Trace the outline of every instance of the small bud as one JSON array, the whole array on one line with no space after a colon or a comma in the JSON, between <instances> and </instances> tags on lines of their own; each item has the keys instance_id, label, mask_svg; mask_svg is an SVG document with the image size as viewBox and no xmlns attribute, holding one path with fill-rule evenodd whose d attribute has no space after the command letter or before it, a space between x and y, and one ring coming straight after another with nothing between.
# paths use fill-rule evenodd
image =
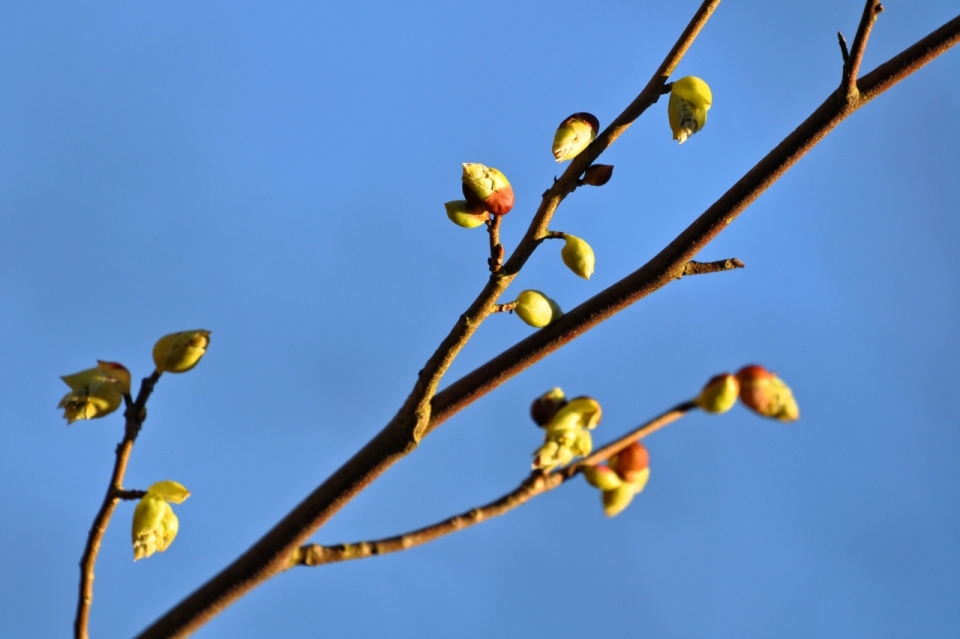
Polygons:
<instances>
[{"instance_id":1,"label":"small bud","mask_svg":"<svg viewBox=\"0 0 960 639\"><path fill-rule=\"evenodd\" d=\"M624 483L621 479L610 467L603 465L587 466L582 468L582 473L589 484L603 491L609 491L617 488Z\"/></svg>"},{"instance_id":2,"label":"small bud","mask_svg":"<svg viewBox=\"0 0 960 639\"><path fill-rule=\"evenodd\" d=\"M564 263L577 275L588 280L594 271L595 263L595 256L591 247L583 240L572 235L565 234L565 244L561 251L561 256Z\"/></svg>"},{"instance_id":3,"label":"small bud","mask_svg":"<svg viewBox=\"0 0 960 639\"><path fill-rule=\"evenodd\" d=\"M114 362L109 362L98 360L98 367L108 379L113 382L121 393L126 394L130 394L131 384L131 376L129 370L121 364Z\"/></svg>"},{"instance_id":4,"label":"small bud","mask_svg":"<svg viewBox=\"0 0 960 639\"><path fill-rule=\"evenodd\" d=\"M555 134L552 151L557 163L572 159L585 149L596 137L599 127L599 123L596 117L589 113L583 112L571 115L561 123Z\"/></svg>"},{"instance_id":5,"label":"small bud","mask_svg":"<svg viewBox=\"0 0 960 639\"><path fill-rule=\"evenodd\" d=\"M563 407L567 402L563 392L558 386L539 397L531 404L530 413L532 419L538 426L543 427L549 423L559 409Z\"/></svg>"},{"instance_id":6,"label":"small bud","mask_svg":"<svg viewBox=\"0 0 960 639\"><path fill-rule=\"evenodd\" d=\"M631 502L635 493L635 488L633 484L629 483L624 483L616 488L602 492L602 500L604 512L607 517L614 517L624 510Z\"/></svg>"},{"instance_id":7,"label":"small bud","mask_svg":"<svg viewBox=\"0 0 960 639\"><path fill-rule=\"evenodd\" d=\"M153 357L157 372L181 373L191 370L199 361L205 353L209 343L210 331L199 329L169 334L159 339L153 348Z\"/></svg>"},{"instance_id":8,"label":"small bud","mask_svg":"<svg viewBox=\"0 0 960 639\"><path fill-rule=\"evenodd\" d=\"M624 481L633 483L642 472L648 469L649 465L649 454L646 448L639 442L633 442L614 456L609 462L610 466Z\"/></svg>"},{"instance_id":9,"label":"small bud","mask_svg":"<svg viewBox=\"0 0 960 639\"><path fill-rule=\"evenodd\" d=\"M737 374L737 378L740 384L740 398L746 406L763 416L786 422L790 422L799 419L799 408L790 388L774 374L757 365L753 365L742 368Z\"/></svg>"},{"instance_id":10,"label":"small bud","mask_svg":"<svg viewBox=\"0 0 960 639\"><path fill-rule=\"evenodd\" d=\"M64 416L69 425L78 420L100 418L117 410L123 402L123 396L117 384L105 374L100 367L81 371L72 375L60 377L72 390L59 401L58 408L64 409Z\"/></svg>"},{"instance_id":11,"label":"small bud","mask_svg":"<svg viewBox=\"0 0 960 639\"><path fill-rule=\"evenodd\" d=\"M708 111L712 104L712 94L708 85L702 79L692 76L687 76L676 81L672 84L668 107L668 118L674 139L682 144L691 136L699 131L705 124Z\"/></svg>"},{"instance_id":12,"label":"small bud","mask_svg":"<svg viewBox=\"0 0 960 639\"><path fill-rule=\"evenodd\" d=\"M731 409L735 403L740 389L740 385L736 377L728 373L712 377L704 387L694 403L703 410L710 413L724 413Z\"/></svg>"},{"instance_id":13,"label":"small bud","mask_svg":"<svg viewBox=\"0 0 960 639\"><path fill-rule=\"evenodd\" d=\"M155 483L148 490L135 509L133 518L132 537L135 561L166 550L175 538L179 528L179 521L168 502L179 504L191 494L179 483L167 480Z\"/></svg>"},{"instance_id":14,"label":"small bud","mask_svg":"<svg viewBox=\"0 0 960 639\"><path fill-rule=\"evenodd\" d=\"M602 415L601 405L594 399L587 397L578 397L571 400L558 411L546 428L551 429L572 429L577 428L594 429L600 422Z\"/></svg>"},{"instance_id":15,"label":"small bud","mask_svg":"<svg viewBox=\"0 0 960 639\"><path fill-rule=\"evenodd\" d=\"M562 315L562 311L555 301L538 291L534 290L526 290L520 293L516 301L515 312L524 322L533 327L540 328L547 326Z\"/></svg>"},{"instance_id":16,"label":"small bud","mask_svg":"<svg viewBox=\"0 0 960 639\"><path fill-rule=\"evenodd\" d=\"M471 208L466 200L453 200L455 201L445 202L445 206L448 218L457 225L466 228L475 228L484 224L489 217L489 213L481 208Z\"/></svg>"},{"instance_id":17,"label":"small bud","mask_svg":"<svg viewBox=\"0 0 960 639\"><path fill-rule=\"evenodd\" d=\"M582 183L593 186L601 186L607 183L611 179L614 167L613 165L595 164L587 168L582 179Z\"/></svg>"},{"instance_id":18,"label":"small bud","mask_svg":"<svg viewBox=\"0 0 960 639\"><path fill-rule=\"evenodd\" d=\"M505 215L511 210L514 204L514 195L512 187L503 173L496 169L477 163L464 163L462 177L464 194L467 199L469 206L473 207L479 204L484 209L494 215Z\"/></svg>"}]
</instances>

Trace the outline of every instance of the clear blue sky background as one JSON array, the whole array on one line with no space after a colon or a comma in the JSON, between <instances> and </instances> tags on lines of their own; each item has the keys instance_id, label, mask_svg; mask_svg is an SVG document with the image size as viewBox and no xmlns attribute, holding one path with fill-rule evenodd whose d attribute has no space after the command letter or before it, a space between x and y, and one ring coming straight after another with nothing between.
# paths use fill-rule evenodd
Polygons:
<instances>
[{"instance_id":1,"label":"clear blue sky background","mask_svg":"<svg viewBox=\"0 0 960 639\"><path fill-rule=\"evenodd\" d=\"M153 340L170 331L200 327L213 330L210 353L192 373L161 379L126 477L130 489L173 478L194 492L178 509L181 532L168 552L134 564L128 537L133 504L121 504L106 536L97 571L92 627L94 637L130 637L231 561L386 423L414 383L416 372L485 281L486 234L457 228L445 219L442 202L459 197L460 162L480 162L503 169L515 186L517 206L504 222L507 249L515 245L558 167L549 153L555 125L573 111L591 110L605 125L638 93L693 13L698 2L489 3L45 2L0 3L0 565L0 634L6 637L63 637L70 631L83 540L104 493L123 421L119 414L67 428L54 407L66 389L58 377L93 365L96 358L123 361L138 378L150 373ZM410 552L281 575L200 630L203 638L584 636L703 637L957 637L960 632L960 435L958 431L960 232L960 51L951 51L843 123L701 254L701 259L741 258L746 270L674 282L458 414L319 532L317 541L333 543L400 533L486 502L513 488L526 473L540 434L526 416L530 400L552 386L598 398L605 412L595 439L604 442L691 395L713 374L761 361L794 386L802 421L785 427L737 408L722 417L696 415L648 439L653 469L648 489L620 517L604 519L596 492L579 480L504 517ZM578 190L561 208L552 227L584 237L598 253L596 276L584 282L563 268L556 243L540 247L512 291L538 287L569 309L643 264L821 103L840 80L839 28L851 39L863 5L859 0L799 2L725 1L677 71L707 79L715 100L706 129L681 147L671 140L661 99L604 156L617 170L607 187ZM954 0L890 0L863 64L867 71L960 12ZM449 383L532 331L514 316L491 317L452 368Z\"/></svg>"}]
</instances>

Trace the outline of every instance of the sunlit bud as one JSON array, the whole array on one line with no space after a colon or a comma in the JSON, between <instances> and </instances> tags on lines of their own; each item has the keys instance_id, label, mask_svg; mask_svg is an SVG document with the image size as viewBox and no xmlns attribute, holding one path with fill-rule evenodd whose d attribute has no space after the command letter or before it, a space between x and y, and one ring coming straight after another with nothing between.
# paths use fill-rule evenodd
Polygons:
<instances>
[{"instance_id":1,"label":"sunlit bud","mask_svg":"<svg viewBox=\"0 0 960 639\"><path fill-rule=\"evenodd\" d=\"M581 429L592 429L596 427L602 416L602 409L597 401L588 397L579 397L571 400L556 413L546 428L554 431Z\"/></svg>"},{"instance_id":2,"label":"sunlit bud","mask_svg":"<svg viewBox=\"0 0 960 639\"><path fill-rule=\"evenodd\" d=\"M551 420L558 410L564 406L567 402L563 392L558 386L538 398L531 404L530 411L531 417L536 424L541 427L546 426Z\"/></svg>"},{"instance_id":3,"label":"sunlit bud","mask_svg":"<svg viewBox=\"0 0 960 639\"><path fill-rule=\"evenodd\" d=\"M153 357L157 372L181 373L191 370L199 361L206 351L209 343L210 331L199 329L170 334L160 338L155 345L153 351Z\"/></svg>"},{"instance_id":4,"label":"sunlit bud","mask_svg":"<svg viewBox=\"0 0 960 639\"><path fill-rule=\"evenodd\" d=\"M740 370L737 374L737 378L740 384L740 398L743 403L760 415L786 422L794 421L799 419L799 409L791 390L786 384L775 375L758 365L751 365Z\"/></svg>"},{"instance_id":5,"label":"sunlit bud","mask_svg":"<svg viewBox=\"0 0 960 639\"><path fill-rule=\"evenodd\" d=\"M549 472L558 467L563 466L571 462L575 455L572 449L557 442L552 440L548 440L535 452L532 467L538 469Z\"/></svg>"},{"instance_id":6,"label":"sunlit bud","mask_svg":"<svg viewBox=\"0 0 960 639\"><path fill-rule=\"evenodd\" d=\"M593 186L601 186L607 183L611 179L614 167L613 165L595 164L587 168L582 179L582 183Z\"/></svg>"},{"instance_id":7,"label":"sunlit bud","mask_svg":"<svg viewBox=\"0 0 960 639\"><path fill-rule=\"evenodd\" d=\"M567 234L565 236L565 244L561 251L561 256L564 263L577 275L588 280L594 271L595 263L595 255L590 245L580 238Z\"/></svg>"},{"instance_id":8,"label":"sunlit bud","mask_svg":"<svg viewBox=\"0 0 960 639\"><path fill-rule=\"evenodd\" d=\"M649 454L645 447L639 442L633 442L614 456L609 462L610 466L624 481L633 483L641 473L649 468Z\"/></svg>"},{"instance_id":9,"label":"sunlit bud","mask_svg":"<svg viewBox=\"0 0 960 639\"><path fill-rule=\"evenodd\" d=\"M612 490L621 486L623 482L619 476L610 468L604 465L582 467L581 471L588 483L593 486L601 490L606 491Z\"/></svg>"},{"instance_id":10,"label":"sunlit bud","mask_svg":"<svg viewBox=\"0 0 960 639\"><path fill-rule=\"evenodd\" d=\"M740 385L736 377L728 373L714 376L704 387L694 403L703 410L710 413L724 413L731 409L735 403L740 390Z\"/></svg>"},{"instance_id":11,"label":"sunlit bud","mask_svg":"<svg viewBox=\"0 0 960 639\"><path fill-rule=\"evenodd\" d=\"M511 210L514 204L514 195L512 187L503 173L496 169L477 163L464 163L462 179L463 183L463 190L469 206L473 207L477 204L494 215L505 215Z\"/></svg>"},{"instance_id":12,"label":"sunlit bud","mask_svg":"<svg viewBox=\"0 0 960 639\"><path fill-rule=\"evenodd\" d=\"M631 502L636 491L634 485L630 483L624 483L616 488L607 491L603 491L602 496L603 509L606 516L613 517L623 511Z\"/></svg>"},{"instance_id":13,"label":"sunlit bud","mask_svg":"<svg viewBox=\"0 0 960 639\"><path fill-rule=\"evenodd\" d=\"M64 409L64 418L68 420L68 425L78 420L99 418L113 412L119 408L123 401L123 396L117 384L113 381L99 368L85 370L72 375L65 376L61 378L72 390L59 401L58 408Z\"/></svg>"},{"instance_id":14,"label":"sunlit bud","mask_svg":"<svg viewBox=\"0 0 960 639\"><path fill-rule=\"evenodd\" d=\"M179 522L168 502L179 504L191 494L179 483L167 480L153 484L146 492L146 494L139 502L134 512L132 531L132 537L135 561L142 558L151 556L154 552L163 552L172 543L179 529Z\"/></svg>"},{"instance_id":15,"label":"sunlit bud","mask_svg":"<svg viewBox=\"0 0 960 639\"><path fill-rule=\"evenodd\" d=\"M525 323L536 328L541 328L547 326L562 315L562 311L556 302L537 290L526 290L520 293L516 301L515 312Z\"/></svg>"},{"instance_id":16,"label":"sunlit bud","mask_svg":"<svg viewBox=\"0 0 960 639\"><path fill-rule=\"evenodd\" d=\"M109 362L98 360L98 368L103 372L104 376L111 380L124 395L130 393L131 383L131 376L129 370L121 364L114 362Z\"/></svg>"},{"instance_id":17,"label":"sunlit bud","mask_svg":"<svg viewBox=\"0 0 960 639\"><path fill-rule=\"evenodd\" d=\"M599 129L599 123L596 117L589 113L582 112L571 115L560 124L555 134L552 151L557 163L572 159L586 148L595 138Z\"/></svg>"},{"instance_id":18,"label":"sunlit bud","mask_svg":"<svg viewBox=\"0 0 960 639\"><path fill-rule=\"evenodd\" d=\"M484 224L489 217L489 213L481 208L471 208L466 200L454 200L444 204L449 219L459 226L466 228L475 228Z\"/></svg>"},{"instance_id":19,"label":"sunlit bud","mask_svg":"<svg viewBox=\"0 0 960 639\"><path fill-rule=\"evenodd\" d=\"M674 139L682 143L705 126L708 111L712 103L712 94L708 85L702 79L692 76L687 76L674 82L672 86L668 106L668 116Z\"/></svg>"}]
</instances>

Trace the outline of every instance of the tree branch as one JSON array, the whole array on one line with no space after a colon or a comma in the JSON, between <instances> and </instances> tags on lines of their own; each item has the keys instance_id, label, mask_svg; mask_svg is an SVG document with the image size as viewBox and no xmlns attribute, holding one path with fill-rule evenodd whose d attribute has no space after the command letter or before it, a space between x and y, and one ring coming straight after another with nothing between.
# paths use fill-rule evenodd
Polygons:
<instances>
[{"instance_id":1,"label":"tree branch","mask_svg":"<svg viewBox=\"0 0 960 639\"><path fill-rule=\"evenodd\" d=\"M680 419L696 407L691 401L679 405L601 448L583 460L548 474L538 471L532 472L516 489L494 501L442 521L430 526L400 535L377 540L327 546L308 544L299 548L293 564L314 567L326 564L371 557L410 549L473 526L487 520L504 514L524 504L531 499L554 489L576 476L586 466L592 466L607 460L630 444Z\"/></svg>"},{"instance_id":2,"label":"tree branch","mask_svg":"<svg viewBox=\"0 0 960 639\"><path fill-rule=\"evenodd\" d=\"M88 639L89 617L93 596L94 568L102 540L114 511L120 500L139 498L143 491L127 491L123 489L123 479L134 443L146 418L145 406L160 376L159 372L155 371L148 377L143 379L135 402L128 393L124 398L126 407L124 412L125 422L124 437L117 447L115 463L104 499L91 527L80 563L81 572L77 610L74 626L74 638L79 639Z\"/></svg>"},{"instance_id":3,"label":"tree branch","mask_svg":"<svg viewBox=\"0 0 960 639\"><path fill-rule=\"evenodd\" d=\"M491 214L487 223L489 235L490 253L490 257L488 261L489 268L491 273L497 273L500 269L503 263L504 255L504 249L500 241L500 227L503 216Z\"/></svg>"},{"instance_id":4,"label":"tree branch","mask_svg":"<svg viewBox=\"0 0 960 639\"><path fill-rule=\"evenodd\" d=\"M845 61L841 88L848 102L856 100L859 94L857 86L857 80L861 63L872 28L883 8L878 0L866 0L864 10L848 56L845 56Z\"/></svg>"},{"instance_id":5,"label":"tree branch","mask_svg":"<svg viewBox=\"0 0 960 639\"><path fill-rule=\"evenodd\" d=\"M684 267L683 271L678 278L685 276L713 273L737 269L745 267L745 264L737 258L729 258L731 259L709 262L699 262L691 260Z\"/></svg>"}]
</instances>

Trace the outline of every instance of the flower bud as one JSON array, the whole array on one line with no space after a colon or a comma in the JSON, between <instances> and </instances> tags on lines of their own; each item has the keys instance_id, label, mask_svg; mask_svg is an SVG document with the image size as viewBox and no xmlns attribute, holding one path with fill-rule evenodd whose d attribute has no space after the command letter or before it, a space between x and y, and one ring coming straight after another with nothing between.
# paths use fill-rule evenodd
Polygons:
<instances>
[{"instance_id":1,"label":"flower bud","mask_svg":"<svg viewBox=\"0 0 960 639\"><path fill-rule=\"evenodd\" d=\"M108 377L100 367L81 371L72 375L60 377L72 390L59 401L58 408L64 409L64 416L69 425L78 420L100 418L117 410L123 402L123 396L118 384Z\"/></svg>"},{"instance_id":2,"label":"flower bud","mask_svg":"<svg viewBox=\"0 0 960 639\"><path fill-rule=\"evenodd\" d=\"M526 290L520 293L516 301L515 312L524 322L533 327L540 328L547 326L562 315L562 311L555 301L538 291L534 290Z\"/></svg>"},{"instance_id":3,"label":"flower bud","mask_svg":"<svg viewBox=\"0 0 960 639\"><path fill-rule=\"evenodd\" d=\"M557 163L572 159L586 148L596 137L599 127L599 123L596 117L589 113L583 112L571 115L561 123L555 134L552 151Z\"/></svg>"},{"instance_id":4,"label":"flower bud","mask_svg":"<svg viewBox=\"0 0 960 639\"><path fill-rule=\"evenodd\" d=\"M466 228L475 228L484 224L489 217L489 213L481 208L471 208L466 200L454 200L444 204L449 219L457 225Z\"/></svg>"},{"instance_id":5,"label":"flower bud","mask_svg":"<svg viewBox=\"0 0 960 639\"><path fill-rule=\"evenodd\" d=\"M603 491L608 491L616 489L624 483L621 479L610 467L604 465L586 466L580 470L589 484Z\"/></svg>"},{"instance_id":6,"label":"flower bud","mask_svg":"<svg viewBox=\"0 0 960 639\"><path fill-rule=\"evenodd\" d=\"M98 369L102 371L105 377L114 383L122 394L129 394L131 387L131 376L129 370L121 364L114 362L109 362L98 360Z\"/></svg>"},{"instance_id":7,"label":"flower bud","mask_svg":"<svg viewBox=\"0 0 960 639\"><path fill-rule=\"evenodd\" d=\"M740 384L736 377L728 373L724 373L710 379L694 402L701 409L710 413L724 413L731 409L735 403L740 389Z\"/></svg>"},{"instance_id":8,"label":"flower bud","mask_svg":"<svg viewBox=\"0 0 960 639\"><path fill-rule=\"evenodd\" d=\"M635 493L635 488L633 484L629 483L624 483L619 486L611 490L603 491L602 496L602 500L604 512L607 517L614 517L624 510L631 502Z\"/></svg>"},{"instance_id":9,"label":"flower bud","mask_svg":"<svg viewBox=\"0 0 960 639\"><path fill-rule=\"evenodd\" d=\"M150 556L156 552L163 552L175 538L179 528L179 521L168 502L179 504L191 494L179 483L167 480L155 483L146 491L146 495L141 499L134 511L132 530L132 538L135 561Z\"/></svg>"},{"instance_id":10,"label":"flower bud","mask_svg":"<svg viewBox=\"0 0 960 639\"><path fill-rule=\"evenodd\" d=\"M633 483L643 471L647 470L649 466L649 455L647 449L639 442L635 441L615 455L609 462L610 466L617 474L622 479L627 482Z\"/></svg>"},{"instance_id":11,"label":"flower bud","mask_svg":"<svg viewBox=\"0 0 960 639\"><path fill-rule=\"evenodd\" d=\"M514 195L512 187L503 173L496 169L477 163L464 163L462 177L464 194L471 209L477 205L494 215L505 215L511 210L514 204Z\"/></svg>"},{"instance_id":12,"label":"flower bud","mask_svg":"<svg viewBox=\"0 0 960 639\"><path fill-rule=\"evenodd\" d=\"M705 126L707 113L712 103L712 94L708 85L702 79L692 76L687 76L676 81L672 84L668 106L668 117L673 136L681 144Z\"/></svg>"},{"instance_id":13,"label":"flower bud","mask_svg":"<svg viewBox=\"0 0 960 639\"><path fill-rule=\"evenodd\" d=\"M578 397L571 400L556 413L554 417L547 426L548 429L560 430L577 429L594 429L602 418L602 410L600 404L594 399L587 397Z\"/></svg>"},{"instance_id":14,"label":"flower bud","mask_svg":"<svg viewBox=\"0 0 960 639\"><path fill-rule=\"evenodd\" d=\"M591 247L583 240L572 235L565 234L565 244L561 251L561 256L564 263L577 275L588 280L594 271L595 263L595 256Z\"/></svg>"},{"instance_id":15,"label":"flower bud","mask_svg":"<svg viewBox=\"0 0 960 639\"><path fill-rule=\"evenodd\" d=\"M182 373L191 370L199 361L205 353L209 343L210 331L199 329L169 334L159 339L153 349L153 359L158 372Z\"/></svg>"},{"instance_id":16,"label":"flower bud","mask_svg":"<svg viewBox=\"0 0 960 639\"><path fill-rule=\"evenodd\" d=\"M549 423L559 409L565 405L567 401L561 389L557 387L539 397L531 404L530 413L532 419L538 426L543 427Z\"/></svg>"},{"instance_id":17,"label":"flower bud","mask_svg":"<svg viewBox=\"0 0 960 639\"><path fill-rule=\"evenodd\" d=\"M799 419L799 408L790 388L774 374L757 365L750 365L740 370L737 374L737 378L740 384L740 398L746 406L763 416L786 422L794 421Z\"/></svg>"},{"instance_id":18,"label":"flower bud","mask_svg":"<svg viewBox=\"0 0 960 639\"><path fill-rule=\"evenodd\" d=\"M559 409L544 429L544 443L534 454L533 468L549 472L559 466L570 463L575 457L588 455L592 449L592 438L588 431L597 425L601 416L600 404L591 398L580 397L569 401L566 405Z\"/></svg>"},{"instance_id":19,"label":"flower bud","mask_svg":"<svg viewBox=\"0 0 960 639\"><path fill-rule=\"evenodd\" d=\"M607 183L611 179L614 167L613 165L595 164L587 168L582 179L582 183L593 186L601 186Z\"/></svg>"}]
</instances>

